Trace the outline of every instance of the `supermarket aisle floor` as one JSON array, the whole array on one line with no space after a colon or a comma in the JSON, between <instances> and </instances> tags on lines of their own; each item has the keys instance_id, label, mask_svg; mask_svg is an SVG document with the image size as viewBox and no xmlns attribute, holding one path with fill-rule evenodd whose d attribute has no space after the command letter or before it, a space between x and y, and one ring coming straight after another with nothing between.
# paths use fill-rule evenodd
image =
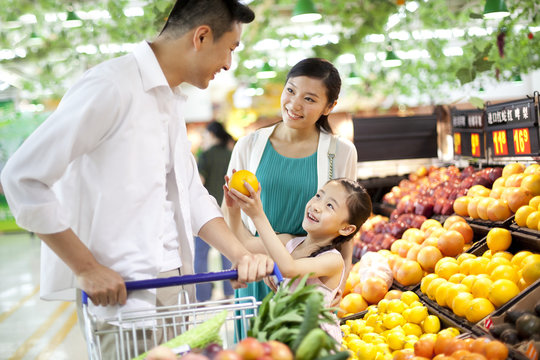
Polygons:
<instances>
[{"instance_id":1,"label":"supermarket aisle floor","mask_svg":"<svg viewBox=\"0 0 540 360\"><path fill-rule=\"evenodd\" d=\"M78 325L75 307L73 303L55 301L51 302L39 300L39 266L40 240L27 233L0 234L0 311L0 359L22 359L57 360L72 359L83 360L87 359L85 341Z\"/></svg>"}]
</instances>

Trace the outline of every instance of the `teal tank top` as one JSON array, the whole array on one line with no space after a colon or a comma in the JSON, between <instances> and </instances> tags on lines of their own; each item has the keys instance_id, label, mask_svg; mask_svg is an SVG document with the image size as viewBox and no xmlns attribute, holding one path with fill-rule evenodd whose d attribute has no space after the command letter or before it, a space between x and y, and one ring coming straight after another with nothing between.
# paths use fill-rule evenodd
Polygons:
<instances>
[{"instance_id":1,"label":"teal tank top","mask_svg":"<svg viewBox=\"0 0 540 360\"><path fill-rule=\"evenodd\" d=\"M307 235L302 226L306 204L316 193L318 189L317 160L317 152L304 158L289 158L281 155L274 149L270 141L267 141L256 175L262 186L261 200L266 214L275 232L299 235Z\"/></svg>"}]
</instances>

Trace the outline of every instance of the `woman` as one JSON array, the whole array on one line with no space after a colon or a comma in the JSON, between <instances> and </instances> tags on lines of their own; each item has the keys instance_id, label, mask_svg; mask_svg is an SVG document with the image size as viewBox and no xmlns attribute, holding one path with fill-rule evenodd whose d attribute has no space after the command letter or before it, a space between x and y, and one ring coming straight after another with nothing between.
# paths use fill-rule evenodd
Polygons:
<instances>
[{"instance_id":1,"label":"woman","mask_svg":"<svg viewBox=\"0 0 540 360\"><path fill-rule=\"evenodd\" d=\"M333 135L328 120L328 115L337 103L341 85L341 80L337 69L327 60L316 58L308 58L297 63L288 73L286 83L281 96L282 121L272 126L260 129L240 139L234 147L227 174L231 175L233 170L245 169L254 173L262 185L261 198L264 210L275 232L297 235L307 235L301 225L304 213L304 206L330 178L345 177L356 181L356 169L357 157L356 148L350 141ZM271 290L262 282L252 283L246 288L235 291L236 297L253 296L260 301ZM352 242L340 248L346 264L346 275L350 269L352 258ZM242 214L244 223L253 235L257 232L249 217ZM227 219L227 207L222 203L222 208ZM328 159L333 156L333 161Z\"/></svg>"}]
</instances>

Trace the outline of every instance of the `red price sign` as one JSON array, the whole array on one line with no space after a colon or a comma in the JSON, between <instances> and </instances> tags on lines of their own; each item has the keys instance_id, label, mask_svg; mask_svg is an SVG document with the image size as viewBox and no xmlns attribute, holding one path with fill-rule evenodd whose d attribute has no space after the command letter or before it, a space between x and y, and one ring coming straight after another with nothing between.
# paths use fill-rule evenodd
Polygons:
<instances>
[{"instance_id":1,"label":"red price sign","mask_svg":"<svg viewBox=\"0 0 540 360\"><path fill-rule=\"evenodd\" d=\"M454 153L457 155L461 155L461 133L454 133Z\"/></svg>"},{"instance_id":2,"label":"red price sign","mask_svg":"<svg viewBox=\"0 0 540 360\"><path fill-rule=\"evenodd\" d=\"M478 133L471 133L471 152L472 156L479 157L480 157L481 152L480 145L480 138Z\"/></svg>"},{"instance_id":3,"label":"red price sign","mask_svg":"<svg viewBox=\"0 0 540 360\"><path fill-rule=\"evenodd\" d=\"M515 154L531 154L531 147L529 134L529 130L526 128L522 128L518 129L513 129L513 135Z\"/></svg>"},{"instance_id":4,"label":"red price sign","mask_svg":"<svg viewBox=\"0 0 540 360\"><path fill-rule=\"evenodd\" d=\"M506 130L501 130L497 131L493 131L493 139L494 151L496 156L507 155L508 155L508 146L507 141Z\"/></svg>"}]
</instances>

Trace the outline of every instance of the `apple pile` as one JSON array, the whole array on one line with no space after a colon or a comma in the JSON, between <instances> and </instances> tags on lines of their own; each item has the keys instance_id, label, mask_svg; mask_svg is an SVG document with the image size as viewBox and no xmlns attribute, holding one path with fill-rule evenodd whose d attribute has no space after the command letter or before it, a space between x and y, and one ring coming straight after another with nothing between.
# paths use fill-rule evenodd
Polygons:
<instances>
[{"instance_id":1,"label":"apple pile","mask_svg":"<svg viewBox=\"0 0 540 360\"><path fill-rule=\"evenodd\" d=\"M481 185L489 189L496 179L500 177L502 173L502 168L487 168L476 171L471 165L460 171L456 166L441 167L439 168L431 166L429 170L420 172L426 176L421 176L417 173L407 179L401 180L398 186L394 186L390 192L384 195L383 202L397 207L390 216L391 219L398 218L400 215L410 213L424 216L428 219L434 215L450 215L454 213L453 203L459 197L466 195L469 188L475 185Z\"/></svg>"},{"instance_id":2,"label":"apple pile","mask_svg":"<svg viewBox=\"0 0 540 360\"><path fill-rule=\"evenodd\" d=\"M409 214L403 214L393 219L379 215L374 216L364 223L355 239L355 249L354 256L359 259L367 252L376 252L383 249L389 249L394 242L401 237L406 230L410 228L419 228L427 218L423 215Z\"/></svg>"}]
</instances>

